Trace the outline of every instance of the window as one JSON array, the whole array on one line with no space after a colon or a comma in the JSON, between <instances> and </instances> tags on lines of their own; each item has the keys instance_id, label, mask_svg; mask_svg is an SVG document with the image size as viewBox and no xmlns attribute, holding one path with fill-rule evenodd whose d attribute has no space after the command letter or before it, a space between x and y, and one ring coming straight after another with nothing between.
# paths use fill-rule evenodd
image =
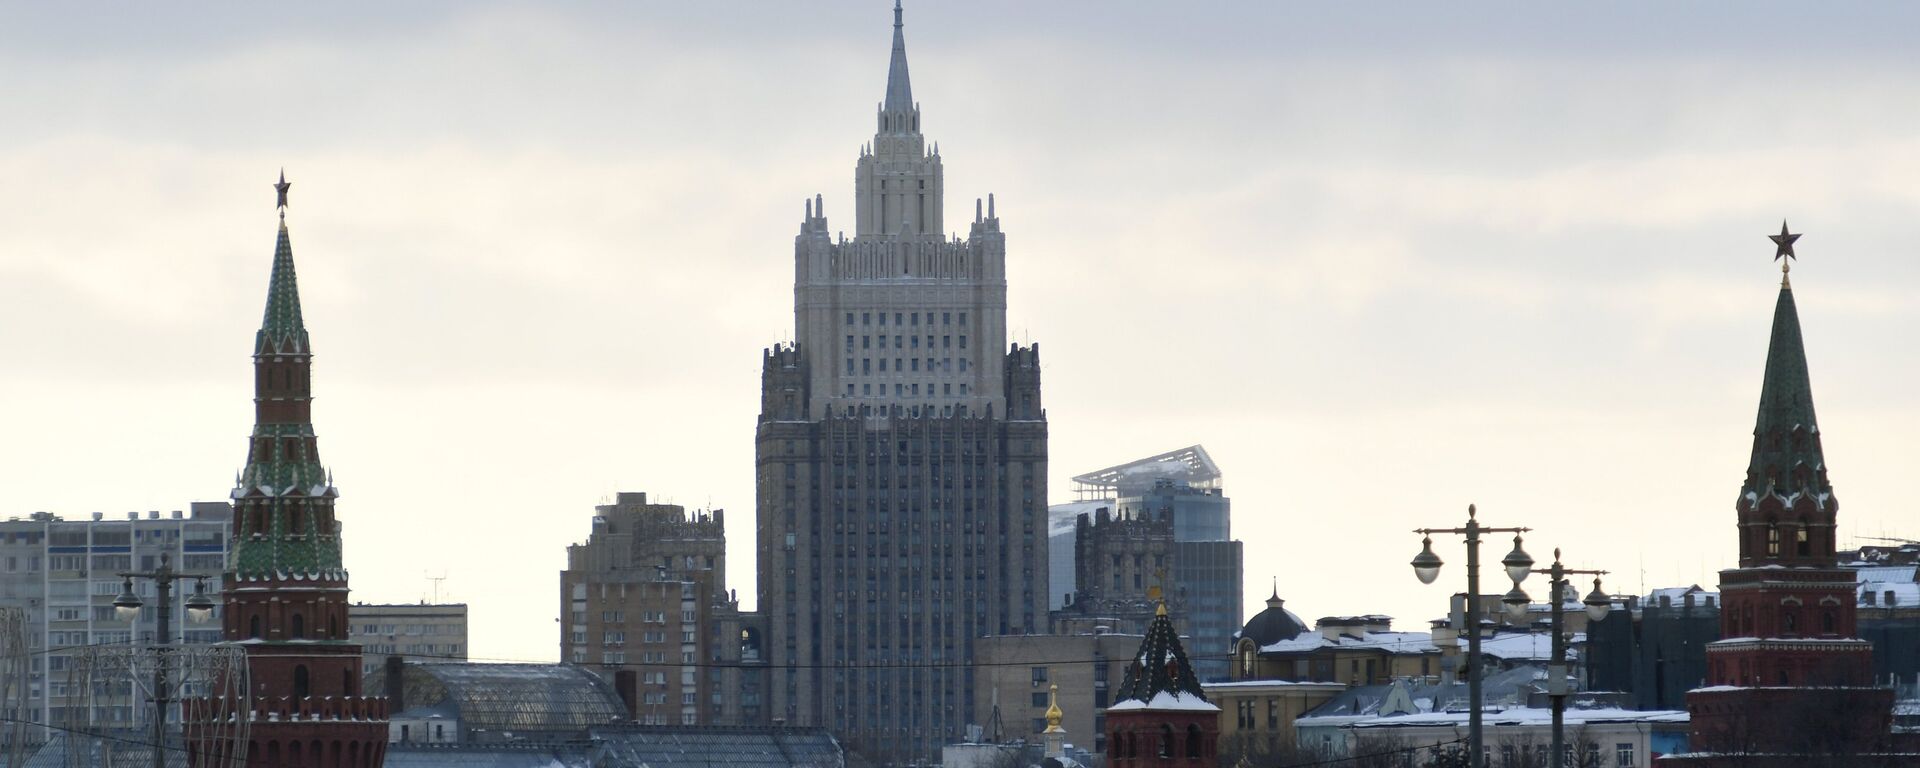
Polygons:
<instances>
[{"instance_id":1,"label":"window","mask_svg":"<svg viewBox=\"0 0 1920 768\"><path fill-rule=\"evenodd\" d=\"M854 324L854 313L849 312L845 314L845 324L850 326Z\"/></svg>"},{"instance_id":2,"label":"window","mask_svg":"<svg viewBox=\"0 0 1920 768\"><path fill-rule=\"evenodd\" d=\"M1616 743L1616 768L1633 768L1635 765L1635 752L1633 743Z\"/></svg>"},{"instance_id":3,"label":"window","mask_svg":"<svg viewBox=\"0 0 1920 768\"><path fill-rule=\"evenodd\" d=\"M1767 555L1772 556L1776 556L1780 554L1780 534L1777 525L1769 524L1767 531Z\"/></svg>"},{"instance_id":4,"label":"window","mask_svg":"<svg viewBox=\"0 0 1920 768\"><path fill-rule=\"evenodd\" d=\"M1796 531L1796 552L1798 556L1806 557L1811 555L1811 551L1808 531L1804 525Z\"/></svg>"},{"instance_id":5,"label":"window","mask_svg":"<svg viewBox=\"0 0 1920 768\"><path fill-rule=\"evenodd\" d=\"M862 322L861 323L863 326L871 324L871 314L864 312L861 315Z\"/></svg>"},{"instance_id":6,"label":"window","mask_svg":"<svg viewBox=\"0 0 1920 768\"><path fill-rule=\"evenodd\" d=\"M1045 708L1050 704L1047 692L1035 692L1031 694L1031 703L1034 708Z\"/></svg>"},{"instance_id":7,"label":"window","mask_svg":"<svg viewBox=\"0 0 1920 768\"><path fill-rule=\"evenodd\" d=\"M1031 679L1033 684L1038 685L1048 683L1048 667L1031 667Z\"/></svg>"},{"instance_id":8,"label":"window","mask_svg":"<svg viewBox=\"0 0 1920 768\"><path fill-rule=\"evenodd\" d=\"M959 336L958 345L960 349L966 349L968 346L966 335L963 334Z\"/></svg>"},{"instance_id":9,"label":"window","mask_svg":"<svg viewBox=\"0 0 1920 768\"><path fill-rule=\"evenodd\" d=\"M960 312L958 318L959 324L963 326L967 324L967 312Z\"/></svg>"}]
</instances>

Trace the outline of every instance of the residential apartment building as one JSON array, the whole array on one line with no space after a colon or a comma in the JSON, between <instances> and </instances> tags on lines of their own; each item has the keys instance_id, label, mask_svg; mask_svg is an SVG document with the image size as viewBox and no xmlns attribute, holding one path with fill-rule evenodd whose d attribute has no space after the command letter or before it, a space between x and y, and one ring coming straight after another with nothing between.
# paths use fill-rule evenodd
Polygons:
<instances>
[{"instance_id":1,"label":"residential apartment building","mask_svg":"<svg viewBox=\"0 0 1920 768\"><path fill-rule=\"evenodd\" d=\"M108 729L143 727L151 713L129 679L102 686L83 686L87 671L89 648L151 642L157 626L156 596L152 580L134 580L132 586L146 604L132 623L117 618L111 603L124 587L119 572L154 570L164 557L176 571L206 575L205 589L219 604L220 575L226 564L233 508L226 502L194 502L188 511L130 513L118 518L95 512L90 518L71 520L45 511L0 522L0 604L26 610L25 641L30 651L27 711L7 715L58 727ZM187 622L184 601L194 594L195 581L177 582L173 596L174 642L209 643L220 641L219 608L206 624Z\"/></svg>"},{"instance_id":2,"label":"residential apartment building","mask_svg":"<svg viewBox=\"0 0 1920 768\"><path fill-rule=\"evenodd\" d=\"M724 510L690 511L679 505L650 503L645 493L621 492L612 504L597 506L588 541L568 547L568 568L561 573L561 598L564 609L561 642L562 659L593 668L618 685L621 671L633 672L631 687L620 692L632 697L637 721L647 725L752 725L764 722L765 669L758 638L763 629L754 614L741 612L725 584Z\"/></svg>"},{"instance_id":3,"label":"residential apartment building","mask_svg":"<svg viewBox=\"0 0 1920 768\"><path fill-rule=\"evenodd\" d=\"M469 622L467 604L433 604L422 602L417 604L377 604L355 603L348 607L349 639L362 645L364 675L370 695L379 695L384 691L385 664L389 656L398 655L412 662L465 661L469 655Z\"/></svg>"}]
</instances>

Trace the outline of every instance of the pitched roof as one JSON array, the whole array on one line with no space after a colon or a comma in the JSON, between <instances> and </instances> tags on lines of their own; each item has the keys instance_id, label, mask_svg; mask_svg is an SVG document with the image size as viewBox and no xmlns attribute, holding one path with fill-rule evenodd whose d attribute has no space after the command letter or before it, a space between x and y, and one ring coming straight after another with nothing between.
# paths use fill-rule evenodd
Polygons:
<instances>
[{"instance_id":1,"label":"pitched roof","mask_svg":"<svg viewBox=\"0 0 1920 768\"><path fill-rule=\"evenodd\" d=\"M1149 627L1134 661L1130 664L1109 710L1188 710L1205 708L1217 711L1217 707L1208 701L1186 655L1163 603Z\"/></svg>"},{"instance_id":2,"label":"pitched roof","mask_svg":"<svg viewBox=\"0 0 1920 768\"><path fill-rule=\"evenodd\" d=\"M304 326L293 258L288 231L283 218L279 228L266 305L262 325L257 335L256 354L271 352L309 352L307 332Z\"/></svg>"},{"instance_id":3,"label":"pitched roof","mask_svg":"<svg viewBox=\"0 0 1920 768\"><path fill-rule=\"evenodd\" d=\"M1789 500L1802 493L1826 509L1831 501L1815 412L1801 330L1791 287L1783 283L1777 299L1755 429L1753 447L1743 497L1755 502L1770 494Z\"/></svg>"}]
</instances>

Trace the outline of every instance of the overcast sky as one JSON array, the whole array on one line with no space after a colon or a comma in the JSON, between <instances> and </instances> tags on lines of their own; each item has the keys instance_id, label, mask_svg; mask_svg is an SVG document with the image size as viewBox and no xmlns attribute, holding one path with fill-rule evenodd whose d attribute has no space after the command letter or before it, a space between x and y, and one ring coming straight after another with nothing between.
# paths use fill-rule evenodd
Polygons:
<instances>
[{"instance_id":1,"label":"overcast sky","mask_svg":"<svg viewBox=\"0 0 1920 768\"><path fill-rule=\"evenodd\" d=\"M1420 587L1407 568L1421 526L1458 525L1474 501L1488 524L1533 526L1532 552L1613 570L1616 591L1712 582L1734 559L1733 506L1746 464L1778 274L1767 239L1785 217L1802 232L1794 280L1844 536L1920 536L1909 487L1920 425L1914 332L1920 317L1920 89L1916 7L1765 3L1538 5L912 2L905 16L915 95L946 162L951 222L979 195L995 192L1008 241L1009 329L1042 347L1054 502L1071 499L1070 475L1199 442L1223 465L1254 610L1273 582L1302 616L1387 612L1412 629L1439 615L1462 576L1457 542L1442 584ZM251 344L264 300L275 227L270 182L283 165L294 184L288 216L313 345L321 455L336 470L356 600L419 601L443 573L442 598L471 602L475 657L553 660L564 545L586 538L593 505L622 489L730 512L730 584L753 602L752 444L761 348L791 336L791 246L808 196L822 193L832 228L848 230L853 166L883 92L891 18L885 1L524 6L481 3L172 6L0 4L0 515L175 509L227 495L251 425Z\"/></svg>"}]
</instances>

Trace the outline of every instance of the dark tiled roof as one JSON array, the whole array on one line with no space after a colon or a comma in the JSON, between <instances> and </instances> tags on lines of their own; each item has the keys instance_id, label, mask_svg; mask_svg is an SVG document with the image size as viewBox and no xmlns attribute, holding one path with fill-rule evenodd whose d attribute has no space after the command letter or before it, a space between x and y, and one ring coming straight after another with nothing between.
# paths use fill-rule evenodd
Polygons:
<instances>
[{"instance_id":1,"label":"dark tiled roof","mask_svg":"<svg viewBox=\"0 0 1920 768\"><path fill-rule=\"evenodd\" d=\"M1752 454L1743 495L1761 499L1771 494L1788 500L1796 494L1805 494L1824 508L1833 503L1822 494L1830 494L1820 437L1811 396L1810 380L1799 321L1791 287L1783 285L1777 300L1755 429Z\"/></svg>"},{"instance_id":2,"label":"dark tiled roof","mask_svg":"<svg viewBox=\"0 0 1920 768\"><path fill-rule=\"evenodd\" d=\"M1191 697L1203 702L1208 701L1186 655L1163 604L1147 630L1141 646L1114 697L1115 705L1129 700L1152 702L1158 693L1171 693L1181 698Z\"/></svg>"}]
</instances>

